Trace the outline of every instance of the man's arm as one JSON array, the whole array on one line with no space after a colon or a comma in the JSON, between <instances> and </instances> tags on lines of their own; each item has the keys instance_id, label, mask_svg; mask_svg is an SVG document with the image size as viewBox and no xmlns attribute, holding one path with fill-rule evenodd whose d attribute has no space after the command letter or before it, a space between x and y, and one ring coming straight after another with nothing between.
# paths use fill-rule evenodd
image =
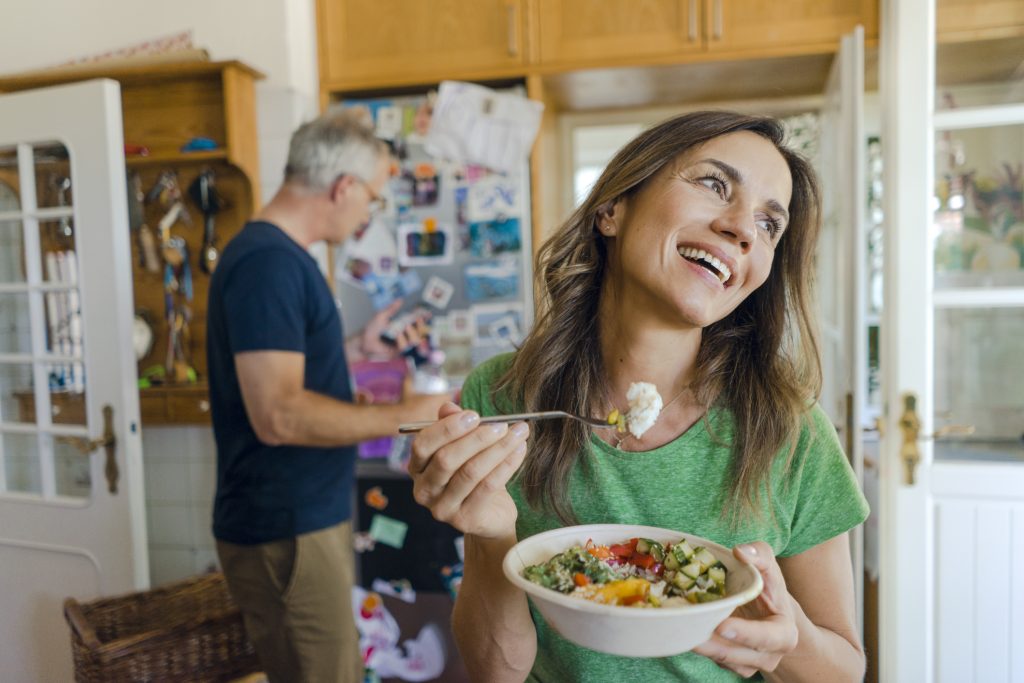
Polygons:
<instances>
[{"instance_id":1,"label":"man's arm","mask_svg":"<svg viewBox=\"0 0 1024 683\"><path fill-rule=\"evenodd\" d=\"M234 355L236 370L247 414L258 438L268 445L333 446L355 444L363 441L396 434L401 422L437 419L439 407L451 399L449 395L424 395L405 392L400 403L389 405L357 405L304 389L305 356L301 353L286 351L251 351Z\"/></svg>"}]
</instances>

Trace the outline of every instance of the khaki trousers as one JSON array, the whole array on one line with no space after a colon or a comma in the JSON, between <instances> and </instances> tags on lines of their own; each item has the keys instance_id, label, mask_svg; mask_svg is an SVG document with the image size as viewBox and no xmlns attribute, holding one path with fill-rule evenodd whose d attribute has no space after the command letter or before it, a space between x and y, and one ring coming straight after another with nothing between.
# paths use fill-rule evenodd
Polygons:
<instances>
[{"instance_id":1,"label":"khaki trousers","mask_svg":"<svg viewBox=\"0 0 1024 683\"><path fill-rule=\"evenodd\" d=\"M354 562L351 521L293 538L256 545L239 545L217 541L217 551L232 597L241 610L248 635L271 683L362 683L363 668L351 603L351 591L354 581Z\"/></svg>"}]
</instances>

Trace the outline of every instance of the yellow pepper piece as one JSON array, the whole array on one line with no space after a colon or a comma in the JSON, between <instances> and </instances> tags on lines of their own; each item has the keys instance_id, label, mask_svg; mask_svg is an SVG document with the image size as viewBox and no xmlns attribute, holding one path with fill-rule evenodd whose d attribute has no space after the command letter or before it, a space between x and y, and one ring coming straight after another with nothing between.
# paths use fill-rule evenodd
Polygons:
<instances>
[{"instance_id":1,"label":"yellow pepper piece","mask_svg":"<svg viewBox=\"0 0 1024 683\"><path fill-rule=\"evenodd\" d=\"M645 597L649 591L650 583L646 580L641 578L634 577L625 579L613 581L599 588L595 593L599 601L608 604L617 604L626 598L635 597Z\"/></svg>"}]
</instances>

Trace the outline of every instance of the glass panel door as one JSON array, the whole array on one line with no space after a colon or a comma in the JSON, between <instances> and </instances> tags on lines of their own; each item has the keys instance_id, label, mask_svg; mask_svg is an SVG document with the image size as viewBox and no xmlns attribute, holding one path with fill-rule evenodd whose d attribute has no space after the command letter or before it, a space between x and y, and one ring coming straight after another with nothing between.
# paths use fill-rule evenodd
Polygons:
<instances>
[{"instance_id":1,"label":"glass panel door","mask_svg":"<svg viewBox=\"0 0 1024 683\"><path fill-rule=\"evenodd\" d=\"M60 142L41 142L0 149L0 299L0 494L46 498L89 498L92 487L89 456L79 452L72 440L86 437L86 385L76 242L74 196L69 150Z\"/></svg>"},{"instance_id":2,"label":"glass panel door","mask_svg":"<svg viewBox=\"0 0 1024 683\"><path fill-rule=\"evenodd\" d=\"M936 113L934 219L931 236L934 259L934 360L935 460L940 461L996 461L1024 463L1024 105L1011 104L951 108ZM955 103L962 88L972 93L996 88L978 85L944 89L946 103ZM1002 90L1013 91L1004 82Z\"/></svg>"}]
</instances>

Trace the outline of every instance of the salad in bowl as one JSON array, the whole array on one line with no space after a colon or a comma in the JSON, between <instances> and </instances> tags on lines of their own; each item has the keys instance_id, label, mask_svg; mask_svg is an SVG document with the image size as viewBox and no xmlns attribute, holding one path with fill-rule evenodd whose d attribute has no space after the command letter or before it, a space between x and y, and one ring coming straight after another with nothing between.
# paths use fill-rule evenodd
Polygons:
<instances>
[{"instance_id":1,"label":"salad in bowl","mask_svg":"<svg viewBox=\"0 0 1024 683\"><path fill-rule=\"evenodd\" d=\"M762 577L754 568L736 559L728 548L694 535L669 529L637 525L597 524L558 528L523 539L509 550L503 561L504 576L523 592L547 623L570 642L598 651L629 657L667 657L688 651L708 640L717 626L741 605L758 597L763 587Z\"/></svg>"}]
</instances>

